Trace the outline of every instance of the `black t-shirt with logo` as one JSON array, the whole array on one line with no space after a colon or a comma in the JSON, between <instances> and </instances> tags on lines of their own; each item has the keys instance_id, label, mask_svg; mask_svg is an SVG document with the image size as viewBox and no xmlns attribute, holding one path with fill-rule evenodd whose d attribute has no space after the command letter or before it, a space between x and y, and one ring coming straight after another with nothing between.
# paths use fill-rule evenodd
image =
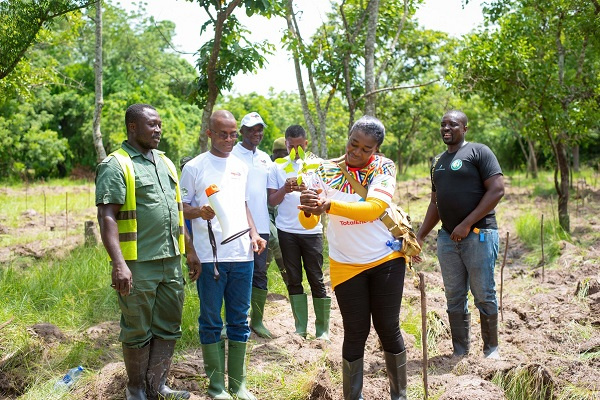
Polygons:
<instances>
[{"instance_id":1,"label":"black t-shirt with logo","mask_svg":"<svg viewBox=\"0 0 600 400\"><path fill-rule=\"evenodd\" d=\"M431 170L432 190L437 195L437 208L442 224L442 228L451 233L457 225L461 223L478 205L485 193L484 181L495 175L502 174L502 171L495 155L486 145L467 142L457 152L451 153L445 152L435 157ZM472 227L498 229L494 209L488 214L472 226Z\"/></svg>"}]
</instances>

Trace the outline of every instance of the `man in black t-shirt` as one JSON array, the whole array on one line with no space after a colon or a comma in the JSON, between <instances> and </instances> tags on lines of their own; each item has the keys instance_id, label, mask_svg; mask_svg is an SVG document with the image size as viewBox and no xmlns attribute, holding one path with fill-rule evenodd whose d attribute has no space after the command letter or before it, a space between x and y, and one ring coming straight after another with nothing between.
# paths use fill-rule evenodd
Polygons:
<instances>
[{"instance_id":1,"label":"man in black t-shirt","mask_svg":"<svg viewBox=\"0 0 600 400\"><path fill-rule=\"evenodd\" d=\"M474 302L480 313L484 357L489 358L499 358L498 347L498 310L494 277L494 268L498 253L499 239L494 209L504 194L504 184L502 171L493 152L486 145L464 141L468 129L466 116L462 111L452 110L443 115L440 131L447 150L435 157L431 169L432 192L430 202L422 225L417 234L418 241L422 245L424 239L441 219L442 224L437 240L437 253L444 283L454 354L460 356L468 354L470 342L470 317L467 294L470 289L474 297ZM417 263L421 257L413 257Z\"/></svg>"}]
</instances>

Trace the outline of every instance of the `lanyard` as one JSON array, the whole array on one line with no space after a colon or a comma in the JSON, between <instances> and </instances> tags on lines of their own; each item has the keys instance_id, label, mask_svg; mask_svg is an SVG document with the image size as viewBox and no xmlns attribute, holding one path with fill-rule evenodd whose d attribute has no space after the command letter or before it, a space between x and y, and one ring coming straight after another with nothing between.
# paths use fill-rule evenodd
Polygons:
<instances>
[{"instance_id":1,"label":"lanyard","mask_svg":"<svg viewBox=\"0 0 600 400\"><path fill-rule=\"evenodd\" d=\"M214 274L214 278L217 282L219 280L220 276L218 269L217 247L215 237L212 229L212 225L210 220L207 220L208 228L209 239L212 249L213 254Z\"/></svg>"}]
</instances>

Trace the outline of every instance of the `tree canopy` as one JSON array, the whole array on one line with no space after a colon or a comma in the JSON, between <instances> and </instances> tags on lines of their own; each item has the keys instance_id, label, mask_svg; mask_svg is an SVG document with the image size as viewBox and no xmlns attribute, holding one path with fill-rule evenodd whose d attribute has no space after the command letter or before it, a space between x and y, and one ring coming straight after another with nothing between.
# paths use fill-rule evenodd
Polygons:
<instances>
[{"instance_id":1,"label":"tree canopy","mask_svg":"<svg viewBox=\"0 0 600 400\"><path fill-rule=\"evenodd\" d=\"M112 3L105 3L103 18L103 82L102 137L107 153L117 148L125 136L123 116L127 106L138 101L155 105L165 122L161 147L175 160L206 148L205 124L214 107L227 108L239 119L247 112L258 111L268 124L261 148L269 152L272 141L291 124L303 124L310 132L311 151L331 158L343 153L349 125L363 113L376 114L386 125L387 137L380 150L397 162L401 175L409 164L426 163L445 148L439 137L439 120L447 109L460 108L469 116L469 140L486 143L493 149L504 169L525 169L534 176L538 168L555 168L560 220L564 229L569 230L568 207L571 170L581 162L597 165L600 150L600 36L595 32L600 24L600 0L494 0L484 4L484 27L459 38L421 27L414 16L422 0L354 0L330 1L330 11L315 33L300 32L295 16L303 11L291 0L186 0L198 5L206 15L202 28L211 38L199 44L194 67L170 49L175 27L171 21L157 21L142 10L130 14ZM94 1L72 0L7 0L0 3L0 177L65 175L79 166L92 170L96 162L93 145L94 75ZM261 69L277 41L284 46L296 68L297 93L246 94L222 97L223 91L231 88L235 74ZM241 24L234 11L244 10L247 15L286 19L287 29L257 43L251 40L249 28Z\"/></svg>"}]
</instances>

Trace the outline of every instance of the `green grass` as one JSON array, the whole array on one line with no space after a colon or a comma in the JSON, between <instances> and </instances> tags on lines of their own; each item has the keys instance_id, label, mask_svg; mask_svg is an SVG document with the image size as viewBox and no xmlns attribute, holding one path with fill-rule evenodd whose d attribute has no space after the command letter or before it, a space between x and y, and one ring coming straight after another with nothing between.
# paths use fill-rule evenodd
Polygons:
<instances>
[{"instance_id":1,"label":"green grass","mask_svg":"<svg viewBox=\"0 0 600 400\"><path fill-rule=\"evenodd\" d=\"M597 400L597 392L585 388L579 387L569 384L562 388L561 388L560 392L554 397L557 400Z\"/></svg>"},{"instance_id":2,"label":"green grass","mask_svg":"<svg viewBox=\"0 0 600 400\"><path fill-rule=\"evenodd\" d=\"M106 361L106 349L83 334L86 329L101 322L118 319L118 306L113 291L110 287L110 271L105 252L98 248L88 248L78 247L64 260L43 259L25 268L13 263L7 265L0 269L0 290L4 297L3 306L0 310L0 321L10 321L2 330L0 337L0 346L3 354L13 354L8 359L8 365L3 366L4 371L26 371L27 375L20 384L20 390L24 387L36 387L43 381L56 379L73 366L82 365L88 368L100 368ZM39 323L49 323L55 325L66 335L67 339L49 346L31 332L31 326Z\"/></svg>"},{"instance_id":3,"label":"green grass","mask_svg":"<svg viewBox=\"0 0 600 400\"><path fill-rule=\"evenodd\" d=\"M531 252L524 257L528 265L536 265L541 260L542 252L542 232L543 232L544 259L545 263L550 263L555 260L560 254L560 240L571 240L570 236L562 229L556 220L548 219L544 219L543 231L541 224L541 217L531 212L526 212L515 219L515 227L518 237Z\"/></svg>"},{"instance_id":4,"label":"green grass","mask_svg":"<svg viewBox=\"0 0 600 400\"><path fill-rule=\"evenodd\" d=\"M95 188L93 183L86 183L82 187L82 181L61 180L31 185L17 185L6 187L4 191L0 191L0 213L3 217L2 224L12 227L18 227L22 221L22 213L28 210L35 210L42 219L45 211L46 215L65 215L65 208L70 213L78 213L95 206L94 194Z\"/></svg>"},{"instance_id":5,"label":"green grass","mask_svg":"<svg viewBox=\"0 0 600 400\"><path fill-rule=\"evenodd\" d=\"M530 400L549 399L553 398L554 387L552 378L547 375L547 371L541 366L532 364L528 366L515 368L504 374L501 372L496 373L492 380L492 382L501 387L504 391L507 399L514 400Z\"/></svg>"}]
</instances>

